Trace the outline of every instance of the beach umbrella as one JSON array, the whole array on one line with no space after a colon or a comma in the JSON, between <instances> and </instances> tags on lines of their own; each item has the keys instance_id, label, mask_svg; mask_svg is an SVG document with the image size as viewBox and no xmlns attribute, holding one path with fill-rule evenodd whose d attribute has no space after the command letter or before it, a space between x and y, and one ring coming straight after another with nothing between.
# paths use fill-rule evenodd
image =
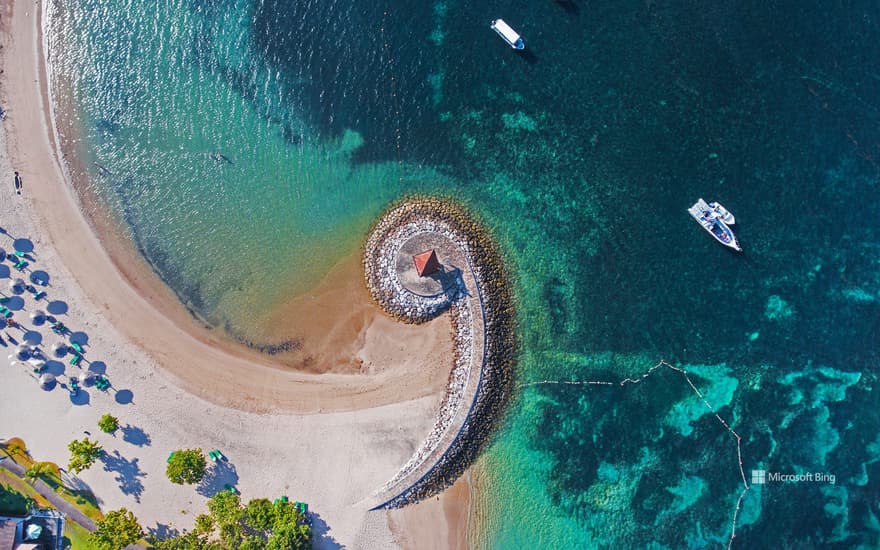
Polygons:
<instances>
[{"instance_id":1,"label":"beach umbrella","mask_svg":"<svg viewBox=\"0 0 880 550\"><path fill-rule=\"evenodd\" d=\"M40 325L44 323L46 319L46 313L41 310L35 310L30 313L30 317L33 323L37 325Z\"/></svg>"},{"instance_id":2,"label":"beach umbrella","mask_svg":"<svg viewBox=\"0 0 880 550\"><path fill-rule=\"evenodd\" d=\"M56 342L52 347L53 352L56 356L61 357L66 354L68 350L68 346L63 342Z\"/></svg>"},{"instance_id":3,"label":"beach umbrella","mask_svg":"<svg viewBox=\"0 0 880 550\"><path fill-rule=\"evenodd\" d=\"M31 353L29 348L24 344L19 344L16 348L16 352L15 354L19 360L26 360L30 357Z\"/></svg>"},{"instance_id":4,"label":"beach umbrella","mask_svg":"<svg viewBox=\"0 0 880 550\"><path fill-rule=\"evenodd\" d=\"M86 385L91 384L93 380L93 374L89 371L82 371L78 377L79 381L82 385Z\"/></svg>"},{"instance_id":5,"label":"beach umbrella","mask_svg":"<svg viewBox=\"0 0 880 550\"><path fill-rule=\"evenodd\" d=\"M39 381L41 386L45 389L50 389L55 382L55 378L52 374L46 373L40 376Z\"/></svg>"},{"instance_id":6,"label":"beach umbrella","mask_svg":"<svg viewBox=\"0 0 880 550\"><path fill-rule=\"evenodd\" d=\"M36 369L39 369L43 367L46 363L46 361L42 359L36 358L32 358L28 360L29 364Z\"/></svg>"},{"instance_id":7,"label":"beach umbrella","mask_svg":"<svg viewBox=\"0 0 880 550\"><path fill-rule=\"evenodd\" d=\"M9 286L10 290L15 293L20 293L24 292L25 283L21 278L17 278L10 281Z\"/></svg>"}]
</instances>

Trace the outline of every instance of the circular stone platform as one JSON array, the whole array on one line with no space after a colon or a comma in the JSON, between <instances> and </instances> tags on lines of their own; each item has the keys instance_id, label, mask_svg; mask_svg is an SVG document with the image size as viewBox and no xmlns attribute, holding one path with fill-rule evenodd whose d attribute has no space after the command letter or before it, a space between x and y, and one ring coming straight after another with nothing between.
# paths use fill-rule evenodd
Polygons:
<instances>
[{"instance_id":1,"label":"circular stone platform","mask_svg":"<svg viewBox=\"0 0 880 550\"><path fill-rule=\"evenodd\" d=\"M419 296L428 297L437 297L451 289L456 288L461 278L462 269L468 267L459 247L446 236L436 232L422 232L405 241L399 249L395 261L395 271L402 286L408 291ZM441 269L432 274L423 277L418 274L412 257L433 248L441 265Z\"/></svg>"}]
</instances>

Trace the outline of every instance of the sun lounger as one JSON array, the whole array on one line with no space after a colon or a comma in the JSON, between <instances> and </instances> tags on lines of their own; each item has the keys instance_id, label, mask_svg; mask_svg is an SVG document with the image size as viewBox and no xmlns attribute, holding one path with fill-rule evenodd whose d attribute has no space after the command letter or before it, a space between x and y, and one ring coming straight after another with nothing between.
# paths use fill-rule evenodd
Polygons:
<instances>
[{"instance_id":1,"label":"sun lounger","mask_svg":"<svg viewBox=\"0 0 880 550\"><path fill-rule=\"evenodd\" d=\"M216 462L217 461L219 457L217 455L218 451L215 451L213 450L208 453L210 458L214 461Z\"/></svg>"},{"instance_id":2,"label":"sun lounger","mask_svg":"<svg viewBox=\"0 0 880 550\"><path fill-rule=\"evenodd\" d=\"M85 353L84 352L82 348L78 343L74 342L71 345L72 349L77 353L81 355Z\"/></svg>"},{"instance_id":3,"label":"sun lounger","mask_svg":"<svg viewBox=\"0 0 880 550\"><path fill-rule=\"evenodd\" d=\"M23 271L24 269L28 264L27 262L23 260L19 260L18 262L14 264L14 267L20 271Z\"/></svg>"},{"instance_id":4,"label":"sun lounger","mask_svg":"<svg viewBox=\"0 0 880 550\"><path fill-rule=\"evenodd\" d=\"M166 462L170 462L175 453L176 452L171 452L168 457L166 461Z\"/></svg>"},{"instance_id":5,"label":"sun lounger","mask_svg":"<svg viewBox=\"0 0 880 550\"><path fill-rule=\"evenodd\" d=\"M34 300L39 300L45 296L46 296L46 292L44 291L39 291L32 294Z\"/></svg>"},{"instance_id":6,"label":"sun lounger","mask_svg":"<svg viewBox=\"0 0 880 550\"><path fill-rule=\"evenodd\" d=\"M70 365L74 366L78 366L82 359L82 355L74 355L69 362Z\"/></svg>"},{"instance_id":7,"label":"sun lounger","mask_svg":"<svg viewBox=\"0 0 880 550\"><path fill-rule=\"evenodd\" d=\"M0 304L4 304L10 301L11 299L11 297L0 297Z\"/></svg>"},{"instance_id":8,"label":"sun lounger","mask_svg":"<svg viewBox=\"0 0 880 550\"><path fill-rule=\"evenodd\" d=\"M224 488L225 490L229 492L234 494L238 494L238 490L234 487L232 485L226 484L225 483Z\"/></svg>"}]
</instances>

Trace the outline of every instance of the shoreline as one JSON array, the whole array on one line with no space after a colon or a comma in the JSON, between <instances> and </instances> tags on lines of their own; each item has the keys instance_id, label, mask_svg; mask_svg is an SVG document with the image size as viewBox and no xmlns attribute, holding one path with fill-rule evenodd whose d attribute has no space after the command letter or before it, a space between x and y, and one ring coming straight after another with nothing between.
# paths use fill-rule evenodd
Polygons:
<instances>
[{"instance_id":1,"label":"shoreline","mask_svg":"<svg viewBox=\"0 0 880 550\"><path fill-rule=\"evenodd\" d=\"M78 283L88 296L126 337L140 346L188 391L221 405L250 411L307 413L354 410L429 396L446 382L438 366L401 358L399 368L356 374L331 373L318 375L289 369L244 346L226 340L199 324L151 270L138 269L147 263L129 246L119 246L120 239L97 234L80 207L77 194L65 178L52 130L46 64L39 53L42 27L13 7L12 44L5 50L7 101L11 108L6 123L10 136L9 151L15 165L21 168L26 196L66 266L78 277ZM403 325L383 322L383 315L376 305L367 304L365 290L360 307L366 312L358 331L365 337L375 325L383 338L424 345L424 333ZM437 324L434 345L449 330ZM212 375L210 391L203 388L207 371ZM320 357L325 350L315 349L311 355ZM28 137L26 145L19 144L23 135ZM360 273L351 276L362 284ZM35 88L31 95L23 91ZM112 253L123 256L114 260ZM339 313L331 312L330 320Z\"/></svg>"},{"instance_id":2,"label":"shoreline","mask_svg":"<svg viewBox=\"0 0 880 550\"><path fill-rule=\"evenodd\" d=\"M418 327L395 322L373 305L348 330L358 335L351 347L362 374L314 374L285 370L246 348L222 341L195 321L153 272L141 273L132 259L145 263L129 245L121 266L112 245L88 219L58 157L43 49L45 36L35 13L18 9L23 2L7 3L0 25L6 27L2 55L2 99L8 111L3 138L9 165L22 172L24 192L6 205L3 224L16 234L33 239L39 267L52 273L51 292L70 301L69 319L95 333L89 343L95 357L108 361L108 373L120 387L133 389L137 404L107 404L107 409L121 408L150 428L153 444L135 451L147 469L155 468L156 457L196 436L211 442L202 444L236 450L235 436L266 430L266 423L284 431L293 422L300 437L317 438L330 427L335 434L314 450L288 447L297 441L273 441L272 430L262 435L264 446L256 456L238 461L243 490L250 499L290 488L327 510L324 516L346 542L364 541L363 525L389 522L387 512L369 513L355 505L391 475L430 428L451 364L409 360L398 352L407 348L434 349L441 358L451 346L451 328L444 318ZM80 421L98 412L95 407L70 408L58 398L59 391L43 393L28 385L7 401L6 421L0 428L23 436L40 458L61 462L66 453L61 442L78 432L61 423L45 426L38 421L45 414ZM128 506L147 524L184 526L193 519L177 512L198 504L192 493L161 485L161 468L145 481L145 492L160 491L142 502L139 494L120 493L112 472L88 471L81 477L97 491L107 507ZM373 459L353 470L369 469L368 476L331 482L322 470L357 457L365 445ZM448 526L441 509L459 506L461 495L445 494L425 506L441 506L432 523L420 529L461 532L462 527ZM281 451L285 463L266 466L266 459ZM32 384L27 376L9 382L10 389ZM106 446L117 446L116 455L129 449L114 437ZM392 542L383 533L387 526L366 539ZM352 260L344 257L324 282L334 285L333 271ZM304 469L317 473L311 481L302 479ZM159 504L158 494L168 498L171 507ZM28 418L17 419L19 412L32 410ZM364 295L362 273L355 274ZM401 533L416 526L405 521ZM319 458L333 456L328 466ZM343 453L338 445L354 446ZM329 456L323 447L336 448Z\"/></svg>"}]
</instances>

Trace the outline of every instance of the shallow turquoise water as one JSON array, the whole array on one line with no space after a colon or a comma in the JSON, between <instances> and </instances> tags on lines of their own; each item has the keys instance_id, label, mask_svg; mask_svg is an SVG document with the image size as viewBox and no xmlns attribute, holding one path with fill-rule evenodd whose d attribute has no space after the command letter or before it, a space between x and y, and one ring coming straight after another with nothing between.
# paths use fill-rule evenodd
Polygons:
<instances>
[{"instance_id":1,"label":"shallow turquoise water","mask_svg":"<svg viewBox=\"0 0 880 550\"><path fill-rule=\"evenodd\" d=\"M740 436L749 490L737 520L736 548L880 545L877 367L880 336L880 209L878 205L880 9L867 1L840 11L817 3L754 3L696 9L685 3L501 3L496 4L237 1L100 3L78 0L55 8L56 75L71 90L77 124L84 128L92 186L130 228L134 242L184 301L212 322L243 334L271 304L316 282L337 258L355 251L370 221L388 201L406 192L440 192L459 197L482 215L502 244L516 278L522 343L519 380L615 380L644 373L662 357L692 372L694 384ZM663 368L637 386L537 386L519 390L498 436L479 462L485 482L476 507L486 528L479 544L491 548L726 547L734 506L743 487L732 437L676 373ZM723 202L737 217L742 256L720 248L690 219L685 209L699 197ZM752 471L834 474L835 482L750 484ZM499 14L523 33L530 50L516 56L486 27Z\"/></svg>"}]
</instances>

